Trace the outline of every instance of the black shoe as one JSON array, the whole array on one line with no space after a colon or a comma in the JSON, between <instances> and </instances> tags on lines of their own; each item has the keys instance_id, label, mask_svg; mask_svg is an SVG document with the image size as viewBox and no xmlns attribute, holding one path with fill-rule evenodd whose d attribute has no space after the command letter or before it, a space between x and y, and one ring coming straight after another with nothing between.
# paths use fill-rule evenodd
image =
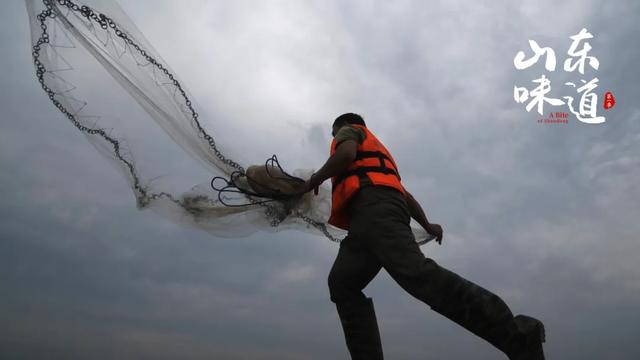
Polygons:
<instances>
[{"instance_id":1,"label":"black shoe","mask_svg":"<svg viewBox=\"0 0 640 360\"><path fill-rule=\"evenodd\" d=\"M545 329L542 322L534 318L524 315L516 315L513 321L519 334L522 334L518 338L517 343L509 355L510 360L545 360L542 343L545 343Z\"/></svg>"}]
</instances>

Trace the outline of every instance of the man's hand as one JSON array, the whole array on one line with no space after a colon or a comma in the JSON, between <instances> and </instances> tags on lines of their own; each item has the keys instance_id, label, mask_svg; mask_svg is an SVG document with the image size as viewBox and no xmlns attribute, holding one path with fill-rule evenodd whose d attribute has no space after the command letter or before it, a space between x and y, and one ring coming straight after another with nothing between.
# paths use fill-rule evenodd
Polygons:
<instances>
[{"instance_id":1,"label":"man's hand","mask_svg":"<svg viewBox=\"0 0 640 360\"><path fill-rule=\"evenodd\" d=\"M429 223L425 228L426 231L430 234L436 236L436 241L440 246L442 242L443 232L443 231L442 227L438 224Z\"/></svg>"},{"instance_id":2,"label":"man's hand","mask_svg":"<svg viewBox=\"0 0 640 360\"><path fill-rule=\"evenodd\" d=\"M312 174L310 178L306 181L304 191L305 193L310 191L312 190L314 191L314 195L318 195L320 182L319 184L316 178L314 178L315 173L313 174Z\"/></svg>"},{"instance_id":3,"label":"man's hand","mask_svg":"<svg viewBox=\"0 0 640 360\"><path fill-rule=\"evenodd\" d=\"M425 213L420 205L410 192L405 189L405 197L411 217L415 219L428 233L436 237L436 242L441 245L443 233L441 225L429 223Z\"/></svg>"}]
</instances>

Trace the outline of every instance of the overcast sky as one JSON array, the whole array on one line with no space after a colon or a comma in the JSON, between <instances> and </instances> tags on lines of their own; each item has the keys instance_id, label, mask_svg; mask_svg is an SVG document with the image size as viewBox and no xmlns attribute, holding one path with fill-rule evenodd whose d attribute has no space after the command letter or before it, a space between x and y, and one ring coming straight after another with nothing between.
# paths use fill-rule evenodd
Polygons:
<instances>
[{"instance_id":1,"label":"overcast sky","mask_svg":"<svg viewBox=\"0 0 640 360\"><path fill-rule=\"evenodd\" d=\"M427 244L420 249L443 266L501 295L514 311L541 318L547 327L547 359L638 359L640 323L640 221L640 147L639 64L640 4L636 1L395 1L179 1L121 1L121 6L189 89L208 127L217 128L247 162L261 162L275 152L288 168L319 168L327 157L332 119L344 112L358 112L394 155L406 186L423 205L430 220L444 226L444 245ZM30 50L29 24L24 3L10 0L0 14L0 80L3 90L0 100L0 318L0 357L51 359L175 358L258 359L349 359L335 306L329 299L327 276L339 247L325 238L302 232L259 233L242 239L220 239L198 230L181 227L153 212L137 210L126 179L51 104L35 79ZM385 354L387 359L497 359L500 352L406 293L383 270L364 291L375 303ZM598 115L607 116L604 124L587 125L570 115L568 124L542 124L513 99L513 86L533 87L531 81L545 72L552 80L553 95L560 96L562 82L599 77ZM601 68L563 75L562 67L571 39L584 27L595 36L590 41ZM512 59L520 49L531 55L528 39L555 48L559 67L554 73L546 72L541 61L525 71L515 70ZM602 94L612 90L617 104L606 112L602 107ZM173 159L179 149L168 140L155 144L166 149L165 159ZM206 170L195 168L183 176L208 181ZM110 101L124 92L103 94Z\"/></svg>"}]
</instances>

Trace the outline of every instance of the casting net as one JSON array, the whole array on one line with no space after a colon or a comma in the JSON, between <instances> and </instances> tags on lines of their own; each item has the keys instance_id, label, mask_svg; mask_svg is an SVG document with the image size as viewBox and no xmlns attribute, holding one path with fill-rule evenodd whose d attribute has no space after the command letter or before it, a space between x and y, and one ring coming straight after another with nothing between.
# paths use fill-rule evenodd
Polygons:
<instances>
[{"instance_id":1,"label":"casting net","mask_svg":"<svg viewBox=\"0 0 640 360\"><path fill-rule=\"evenodd\" d=\"M255 232L294 229L323 235L333 241L339 242L347 233L326 223L330 213L331 191L327 185L320 187L318 195L301 191L303 183L312 173L312 169L297 169L287 173L275 155L262 160L242 159L241 134L233 133L215 113L204 123L184 85L116 2L111 0L72 1L58 0L26 0L31 29L32 50L37 79L53 104L88 140L103 155L124 175L133 191L138 209L151 209L179 224L196 227L220 237L243 237ZM411 224L417 242L422 244L433 238L420 228ZM175 149L167 149L166 143L175 144Z\"/></svg>"}]
</instances>

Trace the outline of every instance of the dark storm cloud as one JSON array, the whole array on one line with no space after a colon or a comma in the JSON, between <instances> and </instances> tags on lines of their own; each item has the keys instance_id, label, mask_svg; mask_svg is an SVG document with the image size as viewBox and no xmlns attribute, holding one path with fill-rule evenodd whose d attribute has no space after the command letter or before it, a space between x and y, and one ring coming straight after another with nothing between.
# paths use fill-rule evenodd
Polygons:
<instances>
[{"instance_id":1,"label":"dark storm cloud","mask_svg":"<svg viewBox=\"0 0 640 360\"><path fill-rule=\"evenodd\" d=\"M632 336L640 315L640 270L634 265L639 249L637 237L640 125L636 66L640 52L633 42L640 32L635 20L640 12L637 2L516 2L377 3L364 2L271 4L246 2L122 3L140 29L186 83L206 118L225 119L225 123L210 123L222 133L242 133L248 144L241 155L250 160L276 152L289 167L317 168L326 156L330 122L343 111L358 111L393 151L407 185L423 204L429 218L445 227L445 245L421 248L439 263L502 295L516 313L527 312L546 321L548 335L547 358L570 359L598 358L636 359L640 351ZM263 233L244 239L216 239L197 231L177 227L151 212L138 212L126 182L50 105L34 79L29 50L28 24L22 3L7 3L0 26L2 83L0 130L1 192L0 223L0 321L11 325L0 330L0 354L11 357L23 354L38 358L67 358L72 354L97 358L149 358L300 359L347 358L334 304L329 302L326 277L338 247L322 239L297 232ZM529 82L542 67L519 73L513 66L513 57L532 37L555 48L560 66L569 38L584 26L594 34L593 53L600 59L600 90L613 90L618 102L603 125L542 126L512 98L513 85ZM365 291L375 299L387 357L396 359L437 358L496 358L500 354L403 292L384 272ZM166 158L175 159L171 143L165 143ZM184 172L197 179L203 171ZM554 81L565 81L562 74L554 74Z\"/></svg>"}]
</instances>

